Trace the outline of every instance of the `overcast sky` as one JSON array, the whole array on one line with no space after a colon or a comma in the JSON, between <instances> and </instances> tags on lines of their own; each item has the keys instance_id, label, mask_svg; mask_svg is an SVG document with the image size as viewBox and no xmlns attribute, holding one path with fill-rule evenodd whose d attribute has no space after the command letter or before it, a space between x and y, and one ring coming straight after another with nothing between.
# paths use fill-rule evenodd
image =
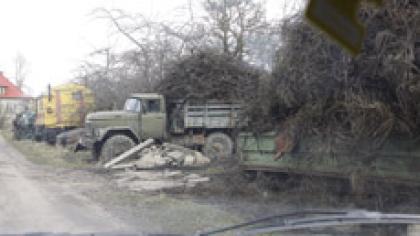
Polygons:
<instances>
[{"instance_id":1,"label":"overcast sky","mask_svg":"<svg viewBox=\"0 0 420 236\"><path fill-rule=\"evenodd\" d=\"M23 53L30 65L26 83L31 89L31 95L37 95L45 89L48 83L59 84L71 79L75 69L86 56L95 49L118 43L117 39L108 37L114 32L107 21L98 19L90 14L94 8L104 7L109 9L117 8L133 12L139 12L154 19L168 17L178 8L187 2L187 0L65 0L1 0L0 5L0 70L13 81L14 75L14 67L13 60L18 52ZM284 3L291 0L267 0L267 13L270 18L283 16Z\"/></svg>"}]
</instances>

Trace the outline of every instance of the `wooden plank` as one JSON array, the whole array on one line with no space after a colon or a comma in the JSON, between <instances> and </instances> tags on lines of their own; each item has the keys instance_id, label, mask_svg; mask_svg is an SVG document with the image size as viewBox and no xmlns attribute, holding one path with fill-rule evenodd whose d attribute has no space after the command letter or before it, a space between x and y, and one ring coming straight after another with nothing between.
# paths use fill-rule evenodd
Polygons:
<instances>
[{"instance_id":1,"label":"wooden plank","mask_svg":"<svg viewBox=\"0 0 420 236\"><path fill-rule=\"evenodd\" d=\"M109 168L117 164L135 154L139 152L143 149L153 144L154 142L154 140L153 139L149 139L147 140L132 148L133 149L128 150L117 157L113 159L104 165L104 168Z\"/></svg>"}]
</instances>

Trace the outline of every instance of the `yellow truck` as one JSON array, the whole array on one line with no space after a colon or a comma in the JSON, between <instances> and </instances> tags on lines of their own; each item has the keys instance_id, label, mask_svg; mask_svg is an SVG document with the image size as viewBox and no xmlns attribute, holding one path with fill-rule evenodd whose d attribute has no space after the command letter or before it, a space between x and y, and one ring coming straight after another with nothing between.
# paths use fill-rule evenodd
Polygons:
<instances>
[{"instance_id":1,"label":"yellow truck","mask_svg":"<svg viewBox=\"0 0 420 236\"><path fill-rule=\"evenodd\" d=\"M74 83L69 83L53 87L48 86L47 94L40 95L37 100L36 112L37 114L35 125L35 138L39 141L44 140L51 144L55 144L56 140L56 137L59 133L84 126L84 120L87 113L93 111L94 107L94 96L92 91L86 87L82 85Z\"/></svg>"}]
</instances>

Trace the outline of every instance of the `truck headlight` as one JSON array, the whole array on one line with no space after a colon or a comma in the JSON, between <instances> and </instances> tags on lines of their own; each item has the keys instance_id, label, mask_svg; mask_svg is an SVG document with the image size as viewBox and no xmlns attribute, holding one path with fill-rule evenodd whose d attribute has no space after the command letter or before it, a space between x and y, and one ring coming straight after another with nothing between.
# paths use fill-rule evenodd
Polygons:
<instances>
[{"instance_id":1,"label":"truck headlight","mask_svg":"<svg viewBox=\"0 0 420 236\"><path fill-rule=\"evenodd\" d=\"M105 134L106 130L102 128L96 128L94 129L93 130L93 136L97 138L100 137L101 137Z\"/></svg>"}]
</instances>

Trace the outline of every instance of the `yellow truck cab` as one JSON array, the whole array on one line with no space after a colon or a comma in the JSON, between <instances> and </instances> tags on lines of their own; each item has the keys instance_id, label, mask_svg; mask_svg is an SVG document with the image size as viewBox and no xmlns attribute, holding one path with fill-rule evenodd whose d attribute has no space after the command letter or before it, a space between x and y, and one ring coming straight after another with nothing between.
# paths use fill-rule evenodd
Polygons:
<instances>
[{"instance_id":1,"label":"yellow truck cab","mask_svg":"<svg viewBox=\"0 0 420 236\"><path fill-rule=\"evenodd\" d=\"M94 96L92 91L86 87L82 85L74 83L65 84L49 88L46 94L41 95L37 100L36 138L38 140L45 140L51 144L55 144L56 136L61 132L84 126L84 120L87 113L93 111L94 107Z\"/></svg>"}]
</instances>

